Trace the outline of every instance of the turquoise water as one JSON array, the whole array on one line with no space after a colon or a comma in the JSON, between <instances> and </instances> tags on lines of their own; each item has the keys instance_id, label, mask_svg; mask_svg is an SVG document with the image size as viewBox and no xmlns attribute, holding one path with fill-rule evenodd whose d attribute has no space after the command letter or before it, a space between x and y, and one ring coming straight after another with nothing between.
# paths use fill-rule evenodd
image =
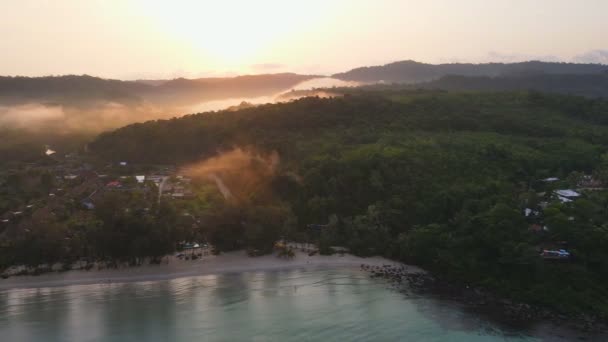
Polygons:
<instances>
[{"instance_id":1,"label":"turquoise water","mask_svg":"<svg viewBox=\"0 0 608 342\"><path fill-rule=\"evenodd\" d=\"M454 303L418 296L406 295L393 289L382 280L371 279L365 272L346 270L301 270L274 272L258 272L195 277L153 282L69 286L52 288L7 290L0 292L0 341L474 341L567 341L571 338L563 337L552 327L538 328L523 332L505 330L475 314L467 312Z\"/></svg>"}]
</instances>

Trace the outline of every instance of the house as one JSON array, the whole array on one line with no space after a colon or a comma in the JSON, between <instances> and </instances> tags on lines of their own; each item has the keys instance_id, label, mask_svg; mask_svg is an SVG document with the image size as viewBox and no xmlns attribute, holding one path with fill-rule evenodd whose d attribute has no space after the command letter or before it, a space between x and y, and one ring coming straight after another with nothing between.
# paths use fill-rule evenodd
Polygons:
<instances>
[{"instance_id":1,"label":"house","mask_svg":"<svg viewBox=\"0 0 608 342\"><path fill-rule=\"evenodd\" d=\"M106 187L113 188L120 188L122 186L120 182L118 181L112 181L108 183L107 182Z\"/></svg>"},{"instance_id":2,"label":"house","mask_svg":"<svg viewBox=\"0 0 608 342\"><path fill-rule=\"evenodd\" d=\"M348 248L339 246L331 246L330 248L335 252L340 254L347 253L349 252Z\"/></svg>"},{"instance_id":3,"label":"house","mask_svg":"<svg viewBox=\"0 0 608 342\"><path fill-rule=\"evenodd\" d=\"M529 226L528 230L532 232L539 233L549 231L549 229L547 226L543 226L540 224L533 224Z\"/></svg>"},{"instance_id":4,"label":"house","mask_svg":"<svg viewBox=\"0 0 608 342\"><path fill-rule=\"evenodd\" d=\"M540 214L540 212L539 211L528 208L525 208L524 211L524 216L526 217L535 216L539 216Z\"/></svg>"},{"instance_id":5,"label":"house","mask_svg":"<svg viewBox=\"0 0 608 342\"><path fill-rule=\"evenodd\" d=\"M584 175L577 185L581 188L601 188L603 185L601 181L597 179L590 175Z\"/></svg>"},{"instance_id":6,"label":"house","mask_svg":"<svg viewBox=\"0 0 608 342\"><path fill-rule=\"evenodd\" d=\"M570 189L562 189L560 190L555 190L554 192L562 203L566 203L571 202L575 199L581 196L581 194L577 192Z\"/></svg>"},{"instance_id":7,"label":"house","mask_svg":"<svg viewBox=\"0 0 608 342\"><path fill-rule=\"evenodd\" d=\"M97 172L90 170L84 170L79 173L79 177L86 180L94 180L100 177L102 177L102 175L98 175Z\"/></svg>"},{"instance_id":8,"label":"house","mask_svg":"<svg viewBox=\"0 0 608 342\"><path fill-rule=\"evenodd\" d=\"M185 250L194 249L200 248L200 244L195 242L190 243L182 242L181 244L181 248Z\"/></svg>"},{"instance_id":9,"label":"house","mask_svg":"<svg viewBox=\"0 0 608 342\"><path fill-rule=\"evenodd\" d=\"M566 189L562 190L556 190L555 193L559 196L570 198L580 197L581 195L581 194L575 191L569 189Z\"/></svg>"},{"instance_id":10,"label":"house","mask_svg":"<svg viewBox=\"0 0 608 342\"><path fill-rule=\"evenodd\" d=\"M330 225L316 224L309 224L308 223L307 228L312 229L317 229L321 230L322 229L330 227L328 226Z\"/></svg>"},{"instance_id":11,"label":"house","mask_svg":"<svg viewBox=\"0 0 608 342\"><path fill-rule=\"evenodd\" d=\"M145 180L151 181L155 183L158 187L163 180L164 176L160 175L150 175L145 177Z\"/></svg>"},{"instance_id":12,"label":"house","mask_svg":"<svg viewBox=\"0 0 608 342\"><path fill-rule=\"evenodd\" d=\"M85 200L81 202L84 208L89 209L87 210L92 210L96 207L95 206L92 202L88 200Z\"/></svg>"},{"instance_id":13,"label":"house","mask_svg":"<svg viewBox=\"0 0 608 342\"><path fill-rule=\"evenodd\" d=\"M567 250L563 249L553 250L543 249L541 253L541 257L545 259L565 260L570 258L570 254Z\"/></svg>"}]
</instances>

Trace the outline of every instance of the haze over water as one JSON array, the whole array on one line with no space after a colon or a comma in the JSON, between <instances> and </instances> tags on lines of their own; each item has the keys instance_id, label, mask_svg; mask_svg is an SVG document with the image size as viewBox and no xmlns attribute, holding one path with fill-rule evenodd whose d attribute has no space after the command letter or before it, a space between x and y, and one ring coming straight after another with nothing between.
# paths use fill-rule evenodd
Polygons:
<instances>
[{"instance_id":1,"label":"haze over water","mask_svg":"<svg viewBox=\"0 0 608 342\"><path fill-rule=\"evenodd\" d=\"M508 332L474 314L468 313L451 302L404 294L393 289L382 280L370 279L368 274L355 270L300 270L276 272L257 272L195 277L153 282L88 285L35 289L18 289L0 292L0 335L4 341L295 341L569 341L568 337L561 337L551 328L536 329L532 332Z\"/></svg>"}]
</instances>

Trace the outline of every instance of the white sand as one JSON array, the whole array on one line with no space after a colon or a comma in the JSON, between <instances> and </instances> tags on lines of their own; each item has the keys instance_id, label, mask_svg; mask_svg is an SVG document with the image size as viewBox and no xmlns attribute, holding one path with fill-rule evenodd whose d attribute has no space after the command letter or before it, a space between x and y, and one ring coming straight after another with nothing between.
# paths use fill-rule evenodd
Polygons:
<instances>
[{"instance_id":1,"label":"white sand","mask_svg":"<svg viewBox=\"0 0 608 342\"><path fill-rule=\"evenodd\" d=\"M337 255L327 256L316 255L310 256L301 252L296 252L296 257L292 259L285 259L272 255L257 257L248 257L243 250L237 252L225 253L219 256L206 256L202 259L186 261L169 256L169 264L153 265L144 265L137 267L86 271L82 270L48 273L37 276L14 276L7 279L0 279L0 290L4 290L16 288L34 288L89 284L135 282L159 280L214 274L295 269L318 268L360 268L361 264L380 266L385 265L395 265L404 266L408 270L414 272L422 271L414 266L405 265L380 257L362 258L346 254L342 256Z\"/></svg>"}]
</instances>

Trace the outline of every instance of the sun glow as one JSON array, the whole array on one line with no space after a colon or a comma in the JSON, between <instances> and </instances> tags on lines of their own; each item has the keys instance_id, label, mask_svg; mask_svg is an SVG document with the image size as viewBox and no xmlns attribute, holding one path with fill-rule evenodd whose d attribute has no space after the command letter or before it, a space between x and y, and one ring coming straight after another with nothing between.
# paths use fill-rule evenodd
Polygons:
<instances>
[{"instance_id":1,"label":"sun glow","mask_svg":"<svg viewBox=\"0 0 608 342\"><path fill-rule=\"evenodd\" d=\"M152 20L161 32L188 46L212 64L226 68L233 68L252 64L254 60L265 58L273 49L280 49L281 41L313 24L320 16L321 1L314 1L301 5L287 1L197 1L141 1L139 4L141 12Z\"/></svg>"}]
</instances>

